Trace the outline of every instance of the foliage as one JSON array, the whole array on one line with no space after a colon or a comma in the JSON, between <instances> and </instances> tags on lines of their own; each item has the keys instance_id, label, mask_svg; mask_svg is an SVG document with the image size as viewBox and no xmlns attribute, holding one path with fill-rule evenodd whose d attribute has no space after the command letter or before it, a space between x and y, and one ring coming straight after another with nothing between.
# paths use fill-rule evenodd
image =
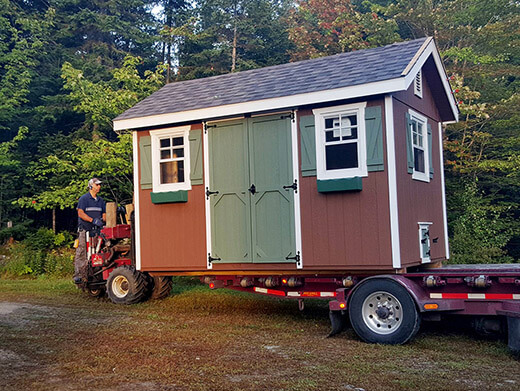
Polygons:
<instances>
[{"instance_id":1,"label":"foliage","mask_svg":"<svg viewBox=\"0 0 520 391\"><path fill-rule=\"evenodd\" d=\"M400 40L397 31L397 25L394 20L382 18L375 10L364 13L360 12L352 2L348 0L299 0L289 16L289 35L296 47L291 56L293 60L312 58L361 49L380 46Z\"/></svg>"},{"instance_id":2,"label":"foliage","mask_svg":"<svg viewBox=\"0 0 520 391\"><path fill-rule=\"evenodd\" d=\"M70 63L65 63L62 68L62 77L65 81L64 88L70 91L69 96L70 101L74 103L74 110L85 114L86 117L84 127L91 128L95 135L100 129L108 133L111 129L111 122L113 118L159 88L163 85L163 66L158 66L155 72L148 70L144 72L144 77L140 77L137 67L141 62L141 58L128 56L124 60L123 66L112 71L112 78L107 81L94 82L85 78L82 71L74 68Z\"/></svg>"},{"instance_id":3,"label":"foliage","mask_svg":"<svg viewBox=\"0 0 520 391\"><path fill-rule=\"evenodd\" d=\"M450 224L452 232L452 238L450 242L451 252L451 262L466 264L511 262L511 258L506 255L504 248L512 236L511 219L504 217L504 212L507 212L507 207L499 207L486 201L479 192L475 182L466 184L463 188L454 192L450 200L451 219Z\"/></svg>"},{"instance_id":4,"label":"foliage","mask_svg":"<svg viewBox=\"0 0 520 391\"><path fill-rule=\"evenodd\" d=\"M4 275L14 277L29 275L35 276L44 274L62 276L71 274L74 269L73 262L74 256L74 252L70 247L72 240L72 235L67 232L63 232L55 234L50 230L45 228L41 228L28 236L24 241L10 245L7 257L0 264L0 275ZM58 248L61 246L69 246L68 247Z\"/></svg>"}]
</instances>

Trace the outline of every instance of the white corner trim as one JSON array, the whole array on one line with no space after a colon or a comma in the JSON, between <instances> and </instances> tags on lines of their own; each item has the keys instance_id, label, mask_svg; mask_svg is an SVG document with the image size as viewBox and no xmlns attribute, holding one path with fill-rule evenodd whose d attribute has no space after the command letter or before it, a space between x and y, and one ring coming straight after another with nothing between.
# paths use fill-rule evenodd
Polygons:
<instances>
[{"instance_id":1,"label":"white corner trim","mask_svg":"<svg viewBox=\"0 0 520 391\"><path fill-rule=\"evenodd\" d=\"M203 156L204 178L204 189L208 190L210 182L209 179L209 161L208 136L206 127L206 123L204 121L203 126ZM209 198L204 193L205 199L205 209L206 231L206 254L208 258L211 253L212 249L211 236L211 227L210 202ZM212 269L212 264L206 258L207 269Z\"/></svg>"},{"instance_id":2,"label":"white corner trim","mask_svg":"<svg viewBox=\"0 0 520 391\"><path fill-rule=\"evenodd\" d=\"M393 79L340 88L323 90L310 93L300 94L226 105L172 113L154 115L113 121L113 125L114 131L185 122L206 120L250 113L286 108L297 107L297 106L355 98L406 90L405 78L400 77Z\"/></svg>"},{"instance_id":3,"label":"white corner trim","mask_svg":"<svg viewBox=\"0 0 520 391\"><path fill-rule=\"evenodd\" d=\"M397 183L396 158L394 126L393 103L393 98L390 94L385 97L385 127L387 151L388 178L389 194L390 234L391 232L392 256L392 264L395 269L401 268L400 243L399 231L398 210Z\"/></svg>"},{"instance_id":4,"label":"white corner trim","mask_svg":"<svg viewBox=\"0 0 520 391\"><path fill-rule=\"evenodd\" d=\"M299 162L298 155L299 157L298 142L298 111L294 110L293 117L294 117L291 121L292 158L293 172L293 178L298 181L298 191L294 193L294 203L295 225L295 244L296 254L300 254L300 262L296 264L297 269L303 269L302 237L301 214L301 206L300 199L301 185L299 177Z\"/></svg>"},{"instance_id":5,"label":"white corner trim","mask_svg":"<svg viewBox=\"0 0 520 391\"><path fill-rule=\"evenodd\" d=\"M132 135L133 139L133 169L134 191L134 227L135 231L134 235L135 241L135 265L137 270L141 270L141 248L140 225L140 204L139 193L140 189L139 170L139 152L138 135L135 130Z\"/></svg>"},{"instance_id":6,"label":"white corner trim","mask_svg":"<svg viewBox=\"0 0 520 391\"><path fill-rule=\"evenodd\" d=\"M442 127L442 123L439 122L438 125L439 149L439 155L440 163L439 167L441 180L442 204L443 214L443 224L445 240L446 259L450 259L450 254L448 232L447 209L445 189L444 159L443 154L443 142Z\"/></svg>"}]
</instances>

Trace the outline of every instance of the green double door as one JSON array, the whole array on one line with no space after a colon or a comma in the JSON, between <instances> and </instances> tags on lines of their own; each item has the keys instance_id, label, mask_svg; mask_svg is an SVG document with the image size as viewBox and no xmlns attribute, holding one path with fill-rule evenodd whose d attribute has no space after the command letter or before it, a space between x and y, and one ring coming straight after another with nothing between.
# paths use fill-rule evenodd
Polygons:
<instances>
[{"instance_id":1,"label":"green double door","mask_svg":"<svg viewBox=\"0 0 520 391\"><path fill-rule=\"evenodd\" d=\"M237 121L221 122L209 126L208 132L209 172L209 185L207 193L210 208L211 250L210 257L213 262L224 263L250 263L295 262L295 236L294 199L295 189L288 187L294 183L292 160L291 120L280 115L275 116L255 117Z\"/></svg>"}]
</instances>

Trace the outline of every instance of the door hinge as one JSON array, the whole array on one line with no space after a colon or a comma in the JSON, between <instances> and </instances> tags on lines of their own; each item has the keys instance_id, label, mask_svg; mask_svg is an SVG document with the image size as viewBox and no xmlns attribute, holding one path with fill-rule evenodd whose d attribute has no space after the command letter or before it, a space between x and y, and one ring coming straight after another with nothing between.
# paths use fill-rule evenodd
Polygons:
<instances>
[{"instance_id":1,"label":"door hinge","mask_svg":"<svg viewBox=\"0 0 520 391\"><path fill-rule=\"evenodd\" d=\"M287 190L289 189L293 189L296 194L298 189L297 180L294 180L294 183L290 185L284 186L283 185L283 189Z\"/></svg>"},{"instance_id":2,"label":"door hinge","mask_svg":"<svg viewBox=\"0 0 520 391\"><path fill-rule=\"evenodd\" d=\"M207 130L210 128L215 128L217 127L216 123L215 125L207 125L207 123L204 123L204 133L207 134Z\"/></svg>"},{"instance_id":3,"label":"door hinge","mask_svg":"<svg viewBox=\"0 0 520 391\"><path fill-rule=\"evenodd\" d=\"M296 113L292 112L289 114L285 115L281 115L280 119L291 119L294 123L295 118L295 114Z\"/></svg>"},{"instance_id":4,"label":"door hinge","mask_svg":"<svg viewBox=\"0 0 520 391\"><path fill-rule=\"evenodd\" d=\"M215 258L210 256L212 255L208 253L208 263L210 264L214 261L218 261L222 259L220 258Z\"/></svg>"},{"instance_id":5,"label":"door hinge","mask_svg":"<svg viewBox=\"0 0 520 391\"><path fill-rule=\"evenodd\" d=\"M300 260L301 260L300 256L300 252L298 251L296 255L297 256L292 257L288 256L284 259L289 260L295 260L296 262L296 263L300 264Z\"/></svg>"},{"instance_id":6,"label":"door hinge","mask_svg":"<svg viewBox=\"0 0 520 391\"><path fill-rule=\"evenodd\" d=\"M208 187L206 187L206 196L208 200L210 196L210 195L219 194L219 191L210 191Z\"/></svg>"}]
</instances>

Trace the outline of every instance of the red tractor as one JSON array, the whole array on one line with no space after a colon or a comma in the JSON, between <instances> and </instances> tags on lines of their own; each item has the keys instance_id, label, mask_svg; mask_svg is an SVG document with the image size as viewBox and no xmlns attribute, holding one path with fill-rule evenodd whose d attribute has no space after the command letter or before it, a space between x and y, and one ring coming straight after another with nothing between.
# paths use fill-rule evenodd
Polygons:
<instances>
[{"instance_id":1,"label":"red tractor","mask_svg":"<svg viewBox=\"0 0 520 391\"><path fill-rule=\"evenodd\" d=\"M161 299L167 297L172 287L172 279L168 276L154 276L136 270L133 264L133 248L131 243L132 233L131 224L121 224L114 227L106 227L92 235L87 235L87 256L89 260L88 275L88 282L80 287L92 297L103 297L107 294L111 301L117 304L133 304L148 299Z\"/></svg>"}]
</instances>

